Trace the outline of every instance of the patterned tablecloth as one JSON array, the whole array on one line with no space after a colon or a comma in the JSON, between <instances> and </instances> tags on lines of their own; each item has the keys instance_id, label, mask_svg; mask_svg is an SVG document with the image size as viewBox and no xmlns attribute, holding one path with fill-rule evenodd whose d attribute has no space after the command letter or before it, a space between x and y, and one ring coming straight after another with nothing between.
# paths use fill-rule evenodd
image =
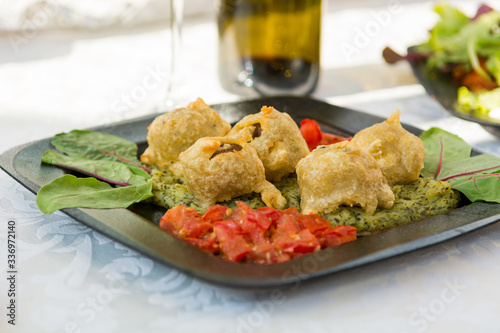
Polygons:
<instances>
[{"instance_id":1,"label":"patterned tablecloth","mask_svg":"<svg viewBox=\"0 0 500 333\"><path fill-rule=\"evenodd\" d=\"M0 266L3 276L0 280L0 332L247 332L500 332L500 294L500 224L496 223L433 246L315 280L284 287L267 289L237 289L205 282L158 263L90 229L59 211L45 216L35 206L35 196L0 170ZM126 30L86 31L36 31L22 44L12 44L12 39L23 32L6 32L0 37L0 102L0 150L75 128L83 128L146 114L160 101L165 83L164 65L168 49L163 41L168 34L167 26L154 24ZM425 129L436 125L459 135L476 147L500 156L500 140L476 125L448 116L418 85L407 64L389 66L382 63L379 52L388 44L400 51L426 38L426 31L436 19L431 13L431 3L400 3L392 1L369 8L333 8L326 12L323 27L322 76L315 96L330 102L386 117L396 108L402 109L402 121ZM185 26L186 101L201 95L209 104L239 99L219 88L216 75L216 28L211 15L191 17ZM128 108L113 109L113 105L140 84L147 74L158 78L158 87ZM8 262L8 226L14 226L16 231L16 272L13 286ZM15 299L15 325L9 324L10 302ZM355 38L363 31L371 31L365 44ZM465 10L472 11L477 2L458 2ZM345 53L348 44L355 48L355 52Z\"/></svg>"}]
</instances>

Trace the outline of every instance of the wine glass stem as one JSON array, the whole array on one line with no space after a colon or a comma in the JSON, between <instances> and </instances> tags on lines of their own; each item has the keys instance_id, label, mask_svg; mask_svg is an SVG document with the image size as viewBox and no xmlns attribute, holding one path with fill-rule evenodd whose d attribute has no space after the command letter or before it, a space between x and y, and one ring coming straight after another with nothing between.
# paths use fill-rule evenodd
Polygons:
<instances>
[{"instance_id":1,"label":"wine glass stem","mask_svg":"<svg viewBox=\"0 0 500 333\"><path fill-rule=\"evenodd\" d=\"M170 94L175 91L177 85L181 84L180 80L182 75L180 59L181 49L181 31L183 16L183 10L184 0L170 0L171 17L170 21L171 37L171 50L170 73L172 79L168 80L167 93Z\"/></svg>"}]
</instances>

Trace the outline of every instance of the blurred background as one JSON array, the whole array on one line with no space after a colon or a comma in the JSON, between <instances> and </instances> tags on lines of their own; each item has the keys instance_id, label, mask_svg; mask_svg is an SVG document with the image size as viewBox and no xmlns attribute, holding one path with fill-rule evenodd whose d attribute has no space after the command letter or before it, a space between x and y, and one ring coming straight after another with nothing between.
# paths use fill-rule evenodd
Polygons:
<instances>
[{"instance_id":1,"label":"blurred background","mask_svg":"<svg viewBox=\"0 0 500 333\"><path fill-rule=\"evenodd\" d=\"M0 152L18 143L49 136L57 132L99 125L136 117L153 112L164 96L169 77L170 39L169 19L170 9L168 0L110 0L106 1L46 0L1 0L0 6L0 132L9 133L10 142L0 142ZM387 115L398 105L398 99L410 96L424 96L424 91L416 82L408 65L403 63L393 66L384 65L381 53L386 45L403 54L408 46L424 41L428 37L427 31L438 18L432 13L433 1L388 0L358 0L350 1L330 0L323 3L321 46L321 73L319 83L313 96L334 103ZM183 99L188 101L200 96L208 103L228 102L241 98L222 89L217 78L217 47L218 39L216 22L217 2L213 0L185 0L180 69L184 76ZM475 1L453 1L462 9L471 15L479 4Z\"/></svg>"}]
</instances>

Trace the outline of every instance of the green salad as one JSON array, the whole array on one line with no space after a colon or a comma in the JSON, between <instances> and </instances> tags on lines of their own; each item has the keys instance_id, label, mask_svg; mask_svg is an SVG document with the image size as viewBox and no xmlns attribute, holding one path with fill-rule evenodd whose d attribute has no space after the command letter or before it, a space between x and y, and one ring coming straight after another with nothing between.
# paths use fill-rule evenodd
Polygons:
<instances>
[{"instance_id":1,"label":"green salad","mask_svg":"<svg viewBox=\"0 0 500 333\"><path fill-rule=\"evenodd\" d=\"M469 17L456 7L446 3L442 3L434 6L434 11L439 15L440 19L430 31L430 37L428 41L413 48L407 56L408 60L424 58L430 68L445 72L450 72L459 87L456 107L458 111L471 112L480 116L488 116L495 117L492 111L500 112L500 12L486 5L481 5L474 17Z\"/></svg>"}]
</instances>

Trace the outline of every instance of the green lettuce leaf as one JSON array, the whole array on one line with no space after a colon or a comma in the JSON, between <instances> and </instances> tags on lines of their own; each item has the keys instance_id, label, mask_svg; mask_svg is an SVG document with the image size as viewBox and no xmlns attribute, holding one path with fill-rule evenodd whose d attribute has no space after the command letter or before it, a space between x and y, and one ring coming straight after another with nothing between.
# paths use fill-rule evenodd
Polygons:
<instances>
[{"instance_id":1,"label":"green lettuce leaf","mask_svg":"<svg viewBox=\"0 0 500 333\"><path fill-rule=\"evenodd\" d=\"M467 114L473 114L479 117L486 117L490 115L491 111L500 109L500 88L497 88L490 91L484 91L475 93L470 91L465 87L460 87L458 90L458 94L456 106L457 111Z\"/></svg>"},{"instance_id":2,"label":"green lettuce leaf","mask_svg":"<svg viewBox=\"0 0 500 333\"><path fill-rule=\"evenodd\" d=\"M452 47L454 47L449 44L462 29L469 23L469 19L463 12L456 8L447 4L443 3L435 6L434 11L440 16L440 20L436 24L431 30L429 44L431 44L435 50L443 50Z\"/></svg>"},{"instance_id":3,"label":"green lettuce leaf","mask_svg":"<svg viewBox=\"0 0 500 333\"><path fill-rule=\"evenodd\" d=\"M488 58L485 65L488 71L495 79L495 80L499 86L500 84L500 51L497 51Z\"/></svg>"},{"instance_id":4,"label":"green lettuce leaf","mask_svg":"<svg viewBox=\"0 0 500 333\"><path fill-rule=\"evenodd\" d=\"M38 207L43 213L48 214L60 209L77 207L82 208L125 208L134 203L142 201L152 196L152 182L142 184L123 187L113 187L106 183L93 178L78 178L72 175L64 175L43 186L39 191L36 198L36 203Z\"/></svg>"},{"instance_id":5,"label":"green lettuce leaf","mask_svg":"<svg viewBox=\"0 0 500 333\"><path fill-rule=\"evenodd\" d=\"M434 10L440 15L440 19L430 31L430 37L428 43L434 52L433 56L429 60L429 66L441 68L449 64L464 64L473 67L478 71L482 71L478 63L478 56L482 56L486 58L495 54L499 50L500 44L500 34L491 32L498 28L498 23L500 19L500 11L493 11L482 15L477 19L472 21L462 12L456 8L446 3L437 5Z\"/></svg>"}]
</instances>

